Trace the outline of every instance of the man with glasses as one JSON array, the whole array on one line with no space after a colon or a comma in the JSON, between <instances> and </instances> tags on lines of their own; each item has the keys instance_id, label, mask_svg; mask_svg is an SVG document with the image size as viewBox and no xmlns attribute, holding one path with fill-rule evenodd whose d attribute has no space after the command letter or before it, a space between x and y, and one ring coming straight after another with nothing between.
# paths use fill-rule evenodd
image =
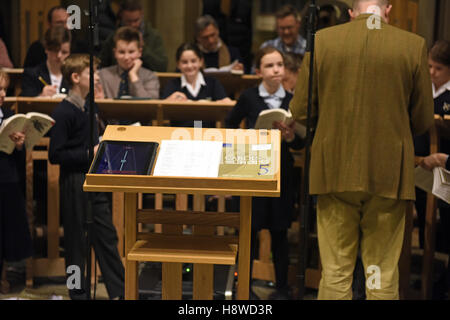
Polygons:
<instances>
[{"instance_id":1,"label":"man with glasses","mask_svg":"<svg viewBox=\"0 0 450 320\"><path fill-rule=\"evenodd\" d=\"M128 26L140 31L142 38L142 55L143 67L156 72L163 72L167 71L168 58L164 47L163 40L159 32L155 29L151 27L150 23L144 21L144 13L142 4L140 0L127 0L122 3L118 14L120 22L120 26ZM99 58L101 61L101 68L117 64L115 60L113 50L115 46L114 37L114 33L103 43Z\"/></svg>"},{"instance_id":2,"label":"man with glasses","mask_svg":"<svg viewBox=\"0 0 450 320\"><path fill-rule=\"evenodd\" d=\"M276 21L278 37L274 39L264 42L261 46L261 48L272 46L284 53L294 53L303 56L305 53L307 41L299 34L301 19L298 11L293 5L285 5L278 10L275 15L276 17Z\"/></svg>"}]
</instances>

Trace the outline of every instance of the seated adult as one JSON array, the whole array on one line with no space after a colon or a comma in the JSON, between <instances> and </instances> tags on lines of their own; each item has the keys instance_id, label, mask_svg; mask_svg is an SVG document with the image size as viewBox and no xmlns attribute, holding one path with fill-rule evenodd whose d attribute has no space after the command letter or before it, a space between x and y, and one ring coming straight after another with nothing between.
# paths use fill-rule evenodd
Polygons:
<instances>
[{"instance_id":1,"label":"seated adult","mask_svg":"<svg viewBox=\"0 0 450 320\"><path fill-rule=\"evenodd\" d=\"M46 61L47 57L43 41L37 40L31 44L27 52L23 67L26 68L34 67ZM60 6L55 6L50 9L47 16L48 29L53 28L58 26L67 28L68 13L64 7Z\"/></svg>"},{"instance_id":2,"label":"seated adult","mask_svg":"<svg viewBox=\"0 0 450 320\"><path fill-rule=\"evenodd\" d=\"M102 86L105 98L120 98L121 96L144 97L157 99L159 96L159 80L155 73L144 67L143 68L141 38L139 33L136 29L129 27L121 27L116 32L114 38L115 46L113 50L114 56L118 64L108 67L99 70L100 82Z\"/></svg>"},{"instance_id":3,"label":"seated adult","mask_svg":"<svg viewBox=\"0 0 450 320\"><path fill-rule=\"evenodd\" d=\"M10 59L7 48L5 44L1 38L0 39L0 68L2 67L9 68L13 68L13 64L11 60Z\"/></svg>"},{"instance_id":4,"label":"seated adult","mask_svg":"<svg viewBox=\"0 0 450 320\"><path fill-rule=\"evenodd\" d=\"M142 55L141 59L145 68L158 72L163 72L167 71L167 64L168 60L167 56L160 33L151 27L150 23L144 22L143 17L144 16L141 2L137 0L125 0L121 5L118 15L120 22L120 26L126 26L131 27L141 32L143 40L142 43ZM113 34L103 43L99 58L101 61L101 67L107 67L117 63L113 53L113 48L115 47L114 36Z\"/></svg>"},{"instance_id":5,"label":"seated adult","mask_svg":"<svg viewBox=\"0 0 450 320\"><path fill-rule=\"evenodd\" d=\"M260 48L268 47L269 46L274 47L283 53L292 52L296 54L304 55L306 50L307 41L300 34L301 19L298 11L293 5L285 5L278 10L275 15L276 17L276 25L278 36L277 38L264 42Z\"/></svg>"},{"instance_id":6,"label":"seated adult","mask_svg":"<svg viewBox=\"0 0 450 320\"><path fill-rule=\"evenodd\" d=\"M25 68L22 79L22 89L21 96L36 97L36 96L47 97L51 97L58 93L67 94L69 89L69 85L63 78L61 68L64 61L70 54L71 46L71 36L69 30L60 26L48 29L45 35L44 44L46 56L47 56L46 61L35 67Z\"/></svg>"},{"instance_id":7,"label":"seated adult","mask_svg":"<svg viewBox=\"0 0 450 320\"><path fill-rule=\"evenodd\" d=\"M229 65L235 61L239 61L233 68L233 70L244 70L241 57L238 49L225 44L220 37L217 22L209 15L205 15L198 18L195 25L195 30L197 45L202 52L204 58L205 68L218 68Z\"/></svg>"}]
</instances>

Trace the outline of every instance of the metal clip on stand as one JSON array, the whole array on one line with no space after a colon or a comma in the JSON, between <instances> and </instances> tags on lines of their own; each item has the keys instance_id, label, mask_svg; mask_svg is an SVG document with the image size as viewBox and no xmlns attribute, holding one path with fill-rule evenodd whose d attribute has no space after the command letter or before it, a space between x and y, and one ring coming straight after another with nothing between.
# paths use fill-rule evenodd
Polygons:
<instances>
[{"instance_id":1,"label":"metal clip on stand","mask_svg":"<svg viewBox=\"0 0 450 320\"><path fill-rule=\"evenodd\" d=\"M89 163L92 163L94 156L94 143L95 139L94 135L95 115L95 100L94 98L95 94L94 90L95 85L94 82L94 49L99 46L98 25L98 8L102 0L89 0L89 38L90 60L90 74L89 107L89 123L90 127L89 154ZM92 234L93 214L92 210L94 193L89 192L88 195L88 206L86 214L86 225L87 229L86 234L86 276L85 280L86 296L86 300L91 300L91 242Z\"/></svg>"}]
</instances>

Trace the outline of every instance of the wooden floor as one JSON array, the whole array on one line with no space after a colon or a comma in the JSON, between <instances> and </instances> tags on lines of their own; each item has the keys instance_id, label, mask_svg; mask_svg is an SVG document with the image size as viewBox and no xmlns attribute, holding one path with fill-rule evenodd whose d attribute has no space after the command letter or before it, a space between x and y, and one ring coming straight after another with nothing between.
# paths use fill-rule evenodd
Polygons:
<instances>
[{"instance_id":1,"label":"wooden floor","mask_svg":"<svg viewBox=\"0 0 450 320\"><path fill-rule=\"evenodd\" d=\"M7 277L11 286L9 294L0 294L0 299L52 300L50 299L63 300L69 299L64 279L60 278L44 279L36 279L34 289L25 289L25 274L24 276L25 267L25 263L15 263L8 266ZM411 269L411 287L412 299L419 299L420 295L420 278L422 254L422 250L418 248L418 233L416 227L413 234L412 266ZM268 299L269 295L274 291L272 284L265 281L257 280L253 284L253 291L260 299L264 300ZM447 255L438 253L437 252L435 262L436 279L443 271L447 262ZM98 283L96 291L96 300L102 300L108 299L107 293L103 283ZM315 300L317 297L317 291L309 288L306 293L305 300Z\"/></svg>"}]
</instances>

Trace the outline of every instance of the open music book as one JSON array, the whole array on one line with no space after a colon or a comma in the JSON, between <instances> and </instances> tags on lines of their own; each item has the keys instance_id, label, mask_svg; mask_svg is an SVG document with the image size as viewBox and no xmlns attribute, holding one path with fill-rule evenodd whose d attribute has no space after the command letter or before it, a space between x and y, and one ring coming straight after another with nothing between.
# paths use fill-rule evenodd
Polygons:
<instances>
[{"instance_id":1,"label":"open music book","mask_svg":"<svg viewBox=\"0 0 450 320\"><path fill-rule=\"evenodd\" d=\"M440 199L450 204L450 171L447 170L441 167L434 168L432 172L418 166L415 170L415 185L426 192L431 193Z\"/></svg>"},{"instance_id":2,"label":"open music book","mask_svg":"<svg viewBox=\"0 0 450 320\"><path fill-rule=\"evenodd\" d=\"M0 128L0 151L10 154L15 150L15 143L10 139L9 135L14 132L24 132L25 136L25 141L24 145L26 149L31 150L50 129L55 123L54 119L45 114L36 112L30 112L26 114L16 114L4 120Z\"/></svg>"},{"instance_id":3,"label":"open music book","mask_svg":"<svg viewBox=\"0 0 450 320\"><path fill-rule=\"evenodd\" d=\"M269 130L273 128L273 122L283 122L287 125L290 125L294 120L290 110L285 110L281 108L275 109L269 109L261 111L258 116L257 120L255 124L255 129L269 129ZM306 137L306 128L302 125L300 123L296 123L294 129L296 134L303 138Z\"/></svg>"},{"instance_id":4,"label":"open music book","mask_svg":"<svg viewBox=\"0 0 450 320\"><path fill-rule=\"evenodd\" d=\"M212 67L206 68L204 70L205 73L229 73L241 75L245 73L244 72L243 70L233 70L233 67L240 62L237 60L236 60L229 65L220 67L221 68L216 68Z\"/></svg>"}]
</instances>

